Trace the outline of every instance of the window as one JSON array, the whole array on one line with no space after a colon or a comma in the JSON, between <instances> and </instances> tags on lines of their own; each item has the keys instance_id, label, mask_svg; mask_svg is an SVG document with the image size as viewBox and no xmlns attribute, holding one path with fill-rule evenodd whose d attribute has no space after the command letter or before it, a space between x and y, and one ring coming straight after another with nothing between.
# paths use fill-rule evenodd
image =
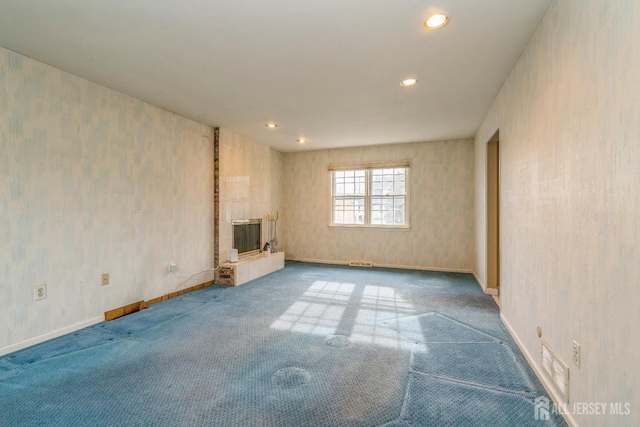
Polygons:
<instances>
[{"instance_id":1,"label":"window","mask_svg":"<svg viewBox=\"0 0 640 427\"><path fill-rule=\"evenodd\" d=\"M332 187L332 225L403 227L408 227L407 203L409 166L393 167L371 167L355 169L341 169L331 171Z\"/></svg>"}]
</instances>

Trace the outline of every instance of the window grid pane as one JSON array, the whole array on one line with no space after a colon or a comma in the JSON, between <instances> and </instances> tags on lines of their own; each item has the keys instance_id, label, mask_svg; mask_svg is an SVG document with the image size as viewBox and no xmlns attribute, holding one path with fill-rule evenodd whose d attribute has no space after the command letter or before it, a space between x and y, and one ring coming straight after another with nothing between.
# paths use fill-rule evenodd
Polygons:
<instances>
[{"instance_id":1,"label":"window grid pane","mask_svg":"<svg viewBox=\"0 0 640 427\"><path fill-rule=\"evenodd\" d=\"M333 196L365 196L366 190L365 170L358 170L356 171L338 171L334 172Z\"/></svg>"},{"instance_id":2,"label":"window grid pane","mask_svg":"<svg viewBox=\"0 0 640 427\"><path fill-rule=\"evenodd\" d=\"M371 224L382 225L401 225L405 223L405 196L383 196L379 197L372 197L371 202Z\"/></svg>"},{"instance_id":3,"label":"window grid pane","mask_svg":"<svg viewBox=\"0 0 640 427\"><path fill-rule=\"evenodd\" d=\"M333 183L332 187L333 193L332 223L348 225L371 225L398 226L406 225L406 180L408 168L380 168L382 169L332 171ZM370 189L367 189L367 180L369 180Z\"/></svg>"},{"instance_id":4,"label":"window grid pane","mask_svg":"<svg viewBox=\"0 0 640 427\"><path fill-rule=\"evenodd\" d=\"M337 224L364 224L365 210L365 205L364 198L352 197L334 197L333 216L333 222Z\"/></svg>"},{"instance_id":5,"label":"window grid pane","mask_svg":"<svg viewBox=\"0 0 640 427\"><path fill-rule=\"evenodd\" d=\"M371 170L372 190L372 196L383 195L405 195L406 188L405 181L405 168L390 168L388 169L375 169Z\"/></svg>"}]
</instances>

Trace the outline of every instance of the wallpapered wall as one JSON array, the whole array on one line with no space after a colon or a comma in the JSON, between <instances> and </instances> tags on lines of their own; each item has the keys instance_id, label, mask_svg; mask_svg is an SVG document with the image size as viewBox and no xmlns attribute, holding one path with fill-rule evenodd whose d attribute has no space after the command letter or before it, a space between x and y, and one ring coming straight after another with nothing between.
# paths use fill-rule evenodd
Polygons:
<instances>
[{"instance_id":1,"label":"wallpapered wall","mask_svg":"<svg viewBox=\"0 0 640 427\"><path fill-rule=\"evenodd\" d=\"M498 97L476 136L477 246L476 271L485 279L485 243L486 143L499 127L500 135L501 177L502 314L539 368L540 364L540 340L536 334L536 325L542 326L543 336L570 368L570 402L614 402L631 403L631 415L573 415L581 426L619 425L640 425L640 370L636 366L640 349L637 328L640 323L640 214L640 61L640 3L636 1L577 0L553 2L525 51L501 90ZM572 339L581 344L582 360L580 369L572 364Z\"/></svg>"},{"instance_id":2,"label":"wallpapered wall","mask_svg":"<svg viewBox=\"0 0 640 427\"><path fill-rule=\"evenodd\" d=\"M470 270L473 262L473 146L472 140L456 140L315 151L286 154L284 158L284 182L287 259L345 262L352 260L365 260L381 265ZM331 189L329 165L339 163L358 163L385 160L411 160L410 183L410 230L350 229L328 227L331 216Z\"/></svg>"},{"instance_id":3,"label":"wallpapered wall","mask_svg":"<svg viewBox=\"0 0 640 427\"><path fill-rule=\"evenodd\" d=\"M276 151L264 144L224 129L220 129L220 168L219 172L220 186L220 218L219 233L220 261L225 263L229 258L229 251L233 246L231 221L235 219L246 219L263 218L263 246L267 239L267 213L281 211L282 185L282 170L283 154ZM284 251L284 227L281 215L276 227L279 244L277 250Z\"/></svg>"},{"instance_id":4,"label":"wallpapered wall","mask_svg":"<svg viewBox=\"0 0 640 427\"><path fill-rule=\"evenodd\" d=\"M0 349L1 354L29 340L99 319L106 310L159 296L170 291L186 277L211 266L213 230L213 147L209 128L0 47L0 218ZM34 286L47 283L48 299L34 301ZM205 273L195 277L191 285L212 279L212 275ZM110 273L110 285L101 286L101 273ZM168 274L169 262L179 264L178 273Z\"/></svg>"}]
</instances>

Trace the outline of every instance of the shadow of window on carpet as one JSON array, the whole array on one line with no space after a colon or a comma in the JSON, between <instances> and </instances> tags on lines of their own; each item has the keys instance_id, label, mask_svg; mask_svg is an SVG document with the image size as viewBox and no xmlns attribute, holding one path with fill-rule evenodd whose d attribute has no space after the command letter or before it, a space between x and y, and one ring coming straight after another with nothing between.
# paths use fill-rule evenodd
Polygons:
<instances>
[{"instance_id":1,"label":"shadow of window on carpet","mask_svg":"<svg viewBox=\"0 0 640 427\"><path fill-rule=\"evenodd\" d=\"M403 337L384 324L388 320L417 314L414 307L403 299L392 287L325 281L315 281L306 292L287 309L270 327L276 329L324 336L345 335L353 342L410 350L414 348L415 343Z\"/></svg>"}]
</instances>

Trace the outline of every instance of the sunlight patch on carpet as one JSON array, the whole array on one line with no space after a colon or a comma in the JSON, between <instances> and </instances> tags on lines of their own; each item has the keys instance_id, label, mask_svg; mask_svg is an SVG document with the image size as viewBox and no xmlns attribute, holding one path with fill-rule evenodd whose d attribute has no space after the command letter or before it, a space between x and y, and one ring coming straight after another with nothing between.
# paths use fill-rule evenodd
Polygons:
<instances>
[{"instance_id":1,"label":"sunlight patch on carpet","mask_svg":"<svg viewBox=\"0 0 640 427\"><path fill-rule=\"evenodd\" d=\"M352 343L375 345L384 347L411 350L414 344L405 339L386 326L383 322L403 316L415 314L415 309L391 286L357 285L350 283L323 281L315 281L298 300L293 303L270 327L274 329L325 336L344 335Z\"/></svg>"}]
</instances>

